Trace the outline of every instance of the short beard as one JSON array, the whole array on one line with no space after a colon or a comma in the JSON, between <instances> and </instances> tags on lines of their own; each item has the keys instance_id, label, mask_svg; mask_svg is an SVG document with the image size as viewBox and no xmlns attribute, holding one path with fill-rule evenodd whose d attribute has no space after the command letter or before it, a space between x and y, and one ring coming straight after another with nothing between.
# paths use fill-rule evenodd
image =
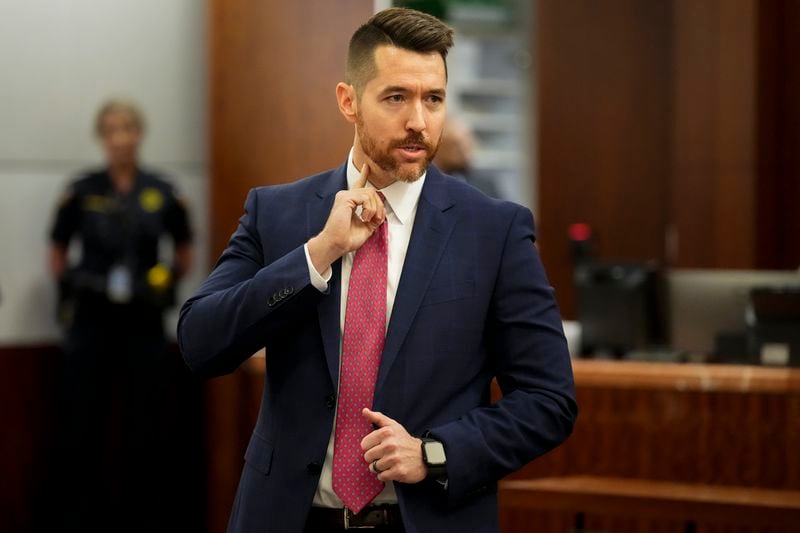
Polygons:
<instances>
[{"instance_id":1,"label":"short beard","mask_svg":"<svg viewBox=\"0 0 800 533\"><path fill-rule=\"evenodd\" d=\"M408 182L413 182L419 179L425 172L438 151L439 143L433 144L424 137L422 133L416 132L409 133L404 139L391 141L385 151L381 151L375 139L369 135L363 120L359 112L356 117L357 130L360 144L364 153L391 177L397 181ZM417 144L425 147L426 157L420 166L407 170L402 169L400 163L392 156L391 151L395 149L410 144Z\"/></svg>"}]
</instances>

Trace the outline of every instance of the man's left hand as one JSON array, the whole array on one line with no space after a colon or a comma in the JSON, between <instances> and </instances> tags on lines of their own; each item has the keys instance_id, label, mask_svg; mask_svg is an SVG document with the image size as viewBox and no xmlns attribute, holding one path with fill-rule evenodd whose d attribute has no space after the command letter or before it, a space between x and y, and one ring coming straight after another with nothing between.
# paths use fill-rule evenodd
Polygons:
<instances>
[{"instance_id":1,"label":"man's left hand","mask_svg":"<svg viewBox=\"0 0 800 533\"><path fill-rule=\"evenodd\" d=\"M364 459L370 466L370 470L377 474L378 479L383 482L394 481L411 484L422 481L427 476L427 469L422 459L421 440L410 435L403 426L396 421L379 412L375 412L365 408L361 413L367 420L378 428L366 436L361 442L361 447L364 452Z\"/></svg>"}]
</instances>

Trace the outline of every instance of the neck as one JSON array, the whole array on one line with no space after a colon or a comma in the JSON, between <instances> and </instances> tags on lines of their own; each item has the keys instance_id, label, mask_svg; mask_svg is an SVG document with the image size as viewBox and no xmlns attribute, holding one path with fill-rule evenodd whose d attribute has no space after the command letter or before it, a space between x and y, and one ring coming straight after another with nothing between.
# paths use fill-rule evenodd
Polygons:
<instances>
[{"instance_id":1,"label":"neck","mask_svg":"<svg viewBox=\"0 0 800 533\"><path fill-rule=\"evenodd\" d=\"M394 183L397 180L391 176L385 171L379 167L374 162L371 166L368 181L377 189L382 189ZM358 170L361 171L366 160L368 159L361 146L357 135L356 133L353 145L353 163Z\"/></svg>"},{"instance_id":2,"label":"neck","mask_svg":"<svg viewBox=\"0 0 800 533\"><path fill-rule=\"evenodd\" d=\"M131 164L109 164L109 171L114 188L119 192L123 194L129 193L133 188L135 180L135 165Z\"/></svg>"}]
</instances>

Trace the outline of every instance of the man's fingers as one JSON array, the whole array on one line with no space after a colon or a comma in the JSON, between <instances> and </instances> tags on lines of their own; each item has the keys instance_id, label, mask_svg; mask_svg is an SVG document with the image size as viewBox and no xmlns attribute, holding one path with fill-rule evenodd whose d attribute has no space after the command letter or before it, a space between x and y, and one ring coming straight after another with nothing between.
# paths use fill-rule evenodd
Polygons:
<instances>
[{"instance_id":1,"label":"man's fingers","mask_svg":"<svg viewBox=\"0 0 800 533\"><path fill-rule=\"evenodd\" d=\"M384 222L386 218L386 213L384 204L377 190L370 189L370 220L376 228Z\"/></svg>"},{"instance_id":2,"label":"man's fingers","mask_svg":"<svg viewBox=\"0 0 800 533\"><path fill-rule=\"evenodd\" d=\"M392 425L398 425L396 421L381 413L372 411L366 408L362 409L362 414L371 424L376 429L362 439L361 444L361 448L365 452L381 444L383 439L397 432L390 429L382 429Z\"/></svg>"},{"instance_id":3,"label":"man's fingers","mask_svg":"<svg viewBox=\"0 0 800 533\"><path fill-rule=\"evenodd\" d=\"M369 469L375 474L379 474L388 471L390 467L382 463L381 459L375 459L369 462Z\"/></svg>"},{"instance_id":4,"label":"man's fingers","mask_svg":"<svg viewBox=\"0 0 800 533\"><path fill-rule=\"evenodd\" d=\"M398 463L386 468L381 464L378 465L381 470L377 475L377 479L383 482L395 481L396 482L405 482L409 481L408 476L409 470Z\"/></svg>"},{"instance_id":5,"label":"man's fingers","mask_svg":"<svg viewBox=\"0 0 800 533\"><path fill-rule=\"evenodd\" d=\"M397 467L393 467L391 468L384 469L379 473L377 475L377 479L383 482L394 481L401 481L397 473Z\"/></svg>"},{"instance_id":6,"label":"man's fingers","mask_svg":"<svg viewBox=\"0 0 800 533\"><path fill-rule=\"evenodd\" d=\"M426 470L422 460L422 454L419 439L410 436L402 425L384 414L365 408L361 413L376 429L368 434L361 442L361 447L364 453L363 458L368 463L370 470L382 481L395 481L415 483L424 479Z\"/></svg>"},{"instance_id":7,"label":"man's fingers","mask_svg":"<svg viewBox=\"0 0 800 533\"><path fill-rule=\"evenodd\" d=\"M368 223L372 222L377 210L376 196L372 191L368 191L367 197L362 204L362 208L361 217L362 221Z\"/></svg>"},{"instance_id":8,"label":"man's fingers","mask_svg":"<svg viewBox=\"0 0 800 533\"><path fill-rule=\"evenodd\" d=\"M377 459L384 458L397 450L397 446L388 446L379 440L375 445L369 448L365 449L364 458L365 462L371 463ZM384 466L383 469L389 468L388 466Z\"/></svg>"},{"instance_id":9,"label":"man's fingers","mask_svg":"<svg viewBox=\"0 0 800 533\"><path fill-rule=\"evenodd\" d=\"M385 207L380 197L375 189L355 189L347 192L349 192L349 200L351 208L357 213L360 220L366 223L370 223L374 226L373 229L383 223L386 217ZM360 211L355 210L360 207Z\"/></svg>"},{"instance_id":10,"label":"man's fingers","mask_svg":"<svg viewBox=\"0 0 800 533\"><path fill-rule=\"evenodd\" d=\"M370 194L368 190L364 189L355 189L347 192L345 198L348 206L352 209L354 209L359 206L364 206L369 200Z\"/></svg>"},{"instance_id":11,"label":"man's fingers","mask_svg":"<svg viewBox=\"0 0 800 533\"><path fill-rule=\"evenodd\" d=\"M362 449L362 451L366 452L371 449L380 445L382 441L382 436L380 430L376 429L363 438L360 444Z\"/></svg>"},{"instance_id":12,"label":"man's fingers","mask_svg":"<svg viewBox=\"0 0 800 533\"><path fill-rule=\"evenodd\" d=\"M386 216L385 213L385 207L384 202L380 195L378 190L374 189L366 189L370 196L370 198L368 202L374 216L379 218L375 220L379 224L383 222Z\"/></svg>"},{"instance_id":13,"label":"man's fingers","mask_svg":"<svg viewBox=\"0 0 800 533\"><path fill-rule=\"evenodd\" d=\"M362 415L371 423L379 427L384 427L396 423L394 420L380 412L373 411L365 407L362 411Z\"/></svg>"},{"instance_id":14,"label":"man's fingers","mask_svg":"<svg viewBox=\"0 0 800 533\"><path fill-rule=\"evenodd\" d=\"M365 157L365 160L361 168L361 172L358 179L354 183L354 187L359 189L365 187L369 176L370 168L368 162Z\"/></svg>"}]
</instances>

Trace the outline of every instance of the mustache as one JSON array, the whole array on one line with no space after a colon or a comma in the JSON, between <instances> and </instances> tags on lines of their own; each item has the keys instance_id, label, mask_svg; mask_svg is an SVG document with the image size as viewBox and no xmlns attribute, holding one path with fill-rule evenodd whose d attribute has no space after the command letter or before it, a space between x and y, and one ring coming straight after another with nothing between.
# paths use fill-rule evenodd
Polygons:
<instances>
[{"instance_id":1,"label":"mustache","mask_svg":"<svg viewBox=\"0 0 800 533\"><path fill-rule=\"evenodd\" d=\"M427 140L423 134L418 132L411 133L401 140L392 141L390 145L390 149L397 148L401 148L410 144L423 146L427 152L431 152L433 148L429 140Z\"/></svg>"}]
</instances>

